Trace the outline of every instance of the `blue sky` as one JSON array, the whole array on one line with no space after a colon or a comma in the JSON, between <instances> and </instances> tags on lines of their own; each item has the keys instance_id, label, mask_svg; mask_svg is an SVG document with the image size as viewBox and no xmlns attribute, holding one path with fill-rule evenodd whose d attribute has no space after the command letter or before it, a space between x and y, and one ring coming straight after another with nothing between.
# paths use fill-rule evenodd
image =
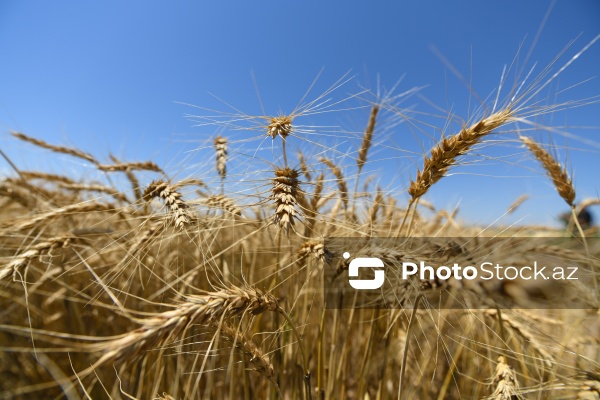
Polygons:
<instances>
[{"instance_id":1,"label":"blue sky","mask_svg":"<svg viewBox=\"0 0 600 400\"><path fill-rule=\"evenodd\" d=\"M267 113L290 112L322 69L323 73L306 99L312 100L349 71L353 79L331 95L340 100L364 88L390 88L402 77L395 94L420 86L419 96L411 96L401 106L426 113L449 111L467 120L477 106L466 85L451 71L455 67L482 99L497 89L503 67L513 61L521 43L520 63L526 59L551 3L547 1L178 1L0 1L0 132L3 150L23 169L42 168L57 172L64 168L83 170L79 162L61 160L61 165L9 137L8 132L15 129L52 143L74 145L106 159L109 151L127 160L151 159L163 165L181 168L181 157L192 157L188 151L206 146L218 130L218 126L200 126L186 115L208 113L186 103L231 112L219 98L252 115L262 114L255 85ZM430 192L428 199L443 208L460 202L463 217L474 222L489 222L500 216L509 204L523 192L532 197L509 221L521 220L532 223L551 223L564 206L549 184L524 154L507 161L481 159L472 167L462 166ZM537 62L537 74L572 40L577 39L553 68L561 66L600 33L600 2L595 0L559 1L554 5L531 52L526 68ZM569 165L574 173L579 198L598 196L600 104L545 116L542 123L569 127L568 131L584 141L553 134L552 139L561 150L566 144ZM375 173L380 185L405 197L404 190L422 159L416 153L429 148L440 133L432 129L428 136L416 137L402 124L386 132L384 145L370 157L382 163L366 167L366 174ZM574 84L594 78L545 103L600 96L600 41L575 61L542 95L551 96ZM368 109L326 114L308 125L324 123L359 133L367 123ZM204 165L212 164L214 153L210 150L193 154L198 174L214 173ZM347 153L352 143L321 134L314 138ZM249 153L262 141L239 142L240 161L247 162ZM521 152L511 135L502 146L506 153L487 153L492 157ZM362 103L350 99L337 108L353 108ZM231 132L232 137L257 136L258 132ZM311 153L311 146L299 140L296 147ZM5 174L9 167L0 159L0 170ZM536 138L549 139L539 132L531 132ZM336 160L351 166L350 157ZM188 164L186 176L197 172ZM270 150L270 140L261 145ZM258 168L269 169L264 161ZM439 129L446 122L438 119Z\"/></svg>"}]
</instances>

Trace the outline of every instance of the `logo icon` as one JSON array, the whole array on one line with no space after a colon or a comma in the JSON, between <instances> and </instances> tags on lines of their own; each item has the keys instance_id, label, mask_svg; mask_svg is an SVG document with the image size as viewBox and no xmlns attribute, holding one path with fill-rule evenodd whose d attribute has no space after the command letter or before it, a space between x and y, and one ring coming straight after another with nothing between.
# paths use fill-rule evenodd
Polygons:
<instances>
[{"instance_id":1,"label":"logo icon","mask_svg":"<svg viewBox=\"0 0 600 400\"><path fill-rule=\"evenodd\" d=\"M361 290L367 290L378 289L383 285L385 273L383 269L378 269L374 271L375 275L374 279L350 279L349 282L353 288ZM378 258L354 258L349 265L349 277L358 277L360 268L383 268L384 264L382 260ZM347 253L346 252L343 257L348 258L350 257L345 257Z\"/></svg>"}]
</instances>

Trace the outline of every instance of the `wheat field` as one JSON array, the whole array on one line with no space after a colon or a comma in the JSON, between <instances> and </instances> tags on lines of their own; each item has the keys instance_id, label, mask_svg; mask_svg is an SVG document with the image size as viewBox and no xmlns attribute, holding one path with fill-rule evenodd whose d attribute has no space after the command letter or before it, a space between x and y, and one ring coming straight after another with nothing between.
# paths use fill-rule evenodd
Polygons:
<instances>
[{"instance_id":1,"label":"wheat field","mask_svg":"<svg viewBox=\"0 0 600 400\"><path fill-rule=\"evenodd\" d=\"M532 309L521 305L528 293L510 286L455 285L447 281L396 281L396 291L414 295L388 308L327 308L324 289L331 279L346 279L348 266L328 244L327 238L380 238L567 237L584 239L585 250L527 244L510 257L518 262L536 253L583 263L592 282L596 280L600 247L595 244L598 231L579 216L599 201L579 198L561 148L539 141L535 131L553 132L552 124L538 122L543 116L589 104L587 99L554 104L546 90L592 43L571 57L554 62L535 76L522 75L513 83L504 75L497 93L467 117L449 113L441 115L434 145L408 157L417 170L403 188L395 190L365 174L385 144L384 135L397 129L400 122L428 144L425 123L397 103L406 93L368 89L343 95L350 77L343 77L318 96L307 95L289 114L250 115L225 107L217 111L201 108L189 117L200 127L211 127L215 133L195 150L204 160L201 165L177 170L148 161L132 161L36 139L35 132L10 133L25 148L39 148L57 162L76 162L90 178L74 178L67 169L30 170L11 162L12 172L0 181L0 397L8 399L55 398L86 399L600 399L600 324L597 289L574 286L568 294L585 299L587 308ZM484 147L512 145L515 164L527 164L552 186L569 211L563 228L514 224L470 225L457 217L458 209L439 209L427 201L427 192L439 182L453 180L451 172ZM354 133L334 126L312 125L311 116L327 113L342 114L358 110L363 127ZM424 294L446 292L476 302L477 307L445 308L421 300ZM429 260L444 262L454 243L444 241L436 251L424 249ZM368 250L393 265L399 258L389 249ZM348 154L332 143L342 137L354 149ZM445 120L460 121L460 129L444 129ZM520 197L506 212L511 214L527 197ZM1 153L10 162L11 151Z\"/></svg>"}]
</instances>

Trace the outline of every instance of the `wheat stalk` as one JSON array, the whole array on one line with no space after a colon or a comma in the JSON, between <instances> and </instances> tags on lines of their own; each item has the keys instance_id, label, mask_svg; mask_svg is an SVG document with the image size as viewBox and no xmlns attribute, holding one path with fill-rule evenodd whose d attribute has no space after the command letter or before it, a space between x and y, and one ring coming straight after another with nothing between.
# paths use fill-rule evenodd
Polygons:
<instances>
[{"instance_id":1,"label":"wheat stalk","mask_svg":"<svg viewBox=\"0 0 600 400\"><path fill-rule=\"evenodd\" d=\"M590 269L593 270L588 244L582 227L578 219L575 203L576 193L572 181L565 168L546 150L532 139L528 137L520 136L520 139L542 165L553 183L558 193L571 208L572 217L571 221L576 225L579 233L582 238ZM600 284L598 282L598 278L595 274L594 281L596 292L599 293ZM573 226L569 224L569 230Z\"/></svg>"},{"instance_id":2,"label":"wheat stalk","mask_svg":"<svg viewBox=\"0 0 600 400\"><path fill-rule=\"evenodd\" d=\"M579 202L579 203L576 208L577 209L577 213L579 213L591 206L600 204L600 199L598 198L588 198Z\"/></svg>"},{"instance_id":3,"label":"wheat stalk","mask_svg":"<svg viewBox=\"0 0 600 400\"><path fill-rule=\"evenodd\" d=\"M130 169L126 169L124 172L128 179L131 185L136 201L140 201L142 198L142 194L139 181L136 176L134 172ZM115 156L111 154L110 159L116 164L122 164L122 162Z\"/></svg>"}]
</instances>

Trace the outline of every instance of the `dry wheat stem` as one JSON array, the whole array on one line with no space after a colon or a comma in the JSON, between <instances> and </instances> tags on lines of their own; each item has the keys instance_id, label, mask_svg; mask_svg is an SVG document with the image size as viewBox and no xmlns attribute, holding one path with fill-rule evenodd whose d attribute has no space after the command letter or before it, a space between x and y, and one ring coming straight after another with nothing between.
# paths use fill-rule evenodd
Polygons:
<instances>
[{"instance_id":1,"label":"dry wheat stem","mask_svg":"<svg viewBox=\"0 0 600 400\"><path fill-rule=\"evenodd\" d=\"M600 199L598 198L588 198L579 202L579 203L576 208L576 212L577 214L578 215L589 207L595 205L599 205L600 203Z\"/></svg>"},{"instance_id":2,"label":"dry wheat stem","mask_svg":"<svg viewBox=\"0 0 600 400\"><path fill-rule=\"evenodd\" d=\"M143 227L144 229L142 233L137 234L135 242L133 242L128 250L128 255L133 258L136 258L141 250L147 247L148 243L160 235L165 227L165 225L159 221L157 222L149 220L144 223ZM124 263L127 260L123 260Z\"/></svg>"},{"instance_id":3,"label":"dry wheat stem","mask_svg":"<svg viewBox=\"0 0 600 400\"><path fill-rule=\"evenodd\" d=\"M126 169L124 172L128 179L131 185L136 201L140 201L142 199L142 195L140 183L135 174L131 169ZM122 162L115 156L111 154L110 159L116 164L122 164Z\"/></svg>"}]
</instances>

